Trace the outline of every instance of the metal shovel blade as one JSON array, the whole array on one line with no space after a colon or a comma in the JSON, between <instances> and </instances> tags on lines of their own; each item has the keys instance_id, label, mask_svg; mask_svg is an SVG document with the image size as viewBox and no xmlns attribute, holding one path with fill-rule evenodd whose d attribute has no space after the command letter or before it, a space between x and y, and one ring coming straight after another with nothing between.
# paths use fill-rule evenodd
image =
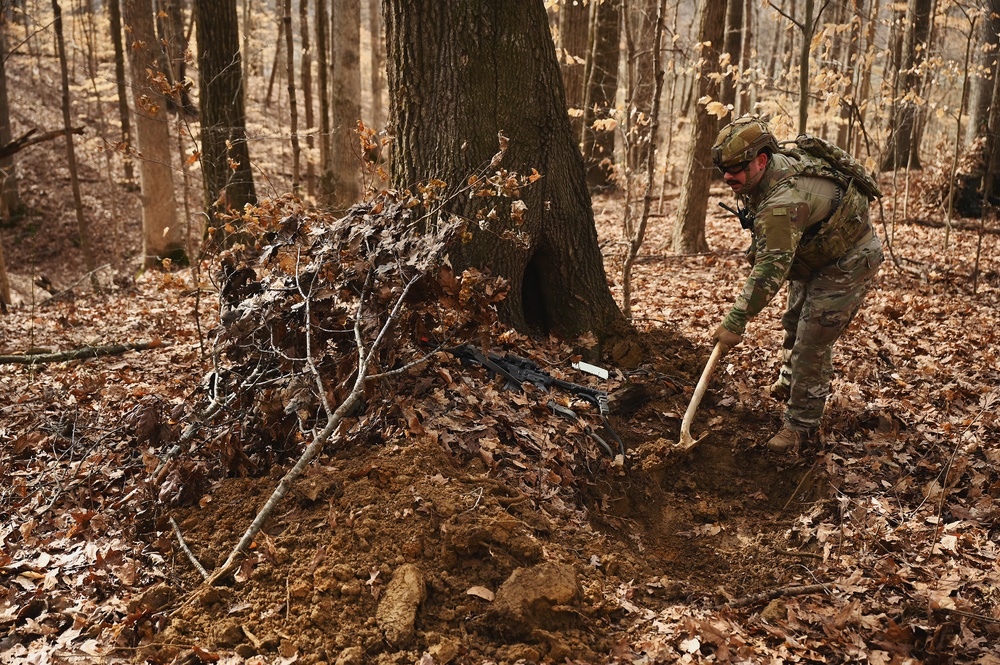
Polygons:
<instances>
[{"instance_id":1,"label":"metal shovel blade","mask_svg":"<svg viewBox=\"0 0 1000 665\"><path fill-rule=\"evenodd\" d=\"M707 436L708 432L703 433L700 437L694 438L691 433L691 424L701 400L706 392L709 380L722 356L722 344L717 342L696 386L690 403L683 417L678 445L683 453L688 451Z\"/></svg>"}]
</instances>

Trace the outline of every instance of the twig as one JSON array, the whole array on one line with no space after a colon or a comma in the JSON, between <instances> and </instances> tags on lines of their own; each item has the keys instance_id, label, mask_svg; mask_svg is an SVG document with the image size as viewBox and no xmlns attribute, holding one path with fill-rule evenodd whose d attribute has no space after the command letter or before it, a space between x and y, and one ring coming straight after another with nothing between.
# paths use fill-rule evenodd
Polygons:
<instances>
[{"instance_id":1,"label":"twig","mask_svg":"<svg viewBox=\"0 0 1000 665\"><path fill-rule=\"evenodd\" d=\"M134 350L138 351L170 345L160 340L152 340L154 341L131 344L122 344L98 346L90 346L68 351L42 354L4 355L0 356L0 364L27 364L31 365L45 363L58 362L112 355L119 355Z\"/></svg>"},{"instance_id":2,"label":"twig","mask_svg":"<svg viewBox=\"0 0 1000 665\"><path fill-rule=\"evenodd\" d=\"M735 608L770 601L778 598L812 594L817 593L822 591L829 592L829 587L825 584L811 584L813 585L793 586L774 589L749 596L729 602L723 604L718 607L726 607Z\"/></svg>"},{"instance_id":3,"label":"twig","mask_svg":"<svg viewBox=\"0 0 1000 665\"><path fill-rule=\"evenodd\" d=\"M179 527L174 518L170 516L169 521L172 526L180 546L182 550L199 573L203 579L208 579L209 575L207 571L201 564L186 543Z\"/></svg>"},{"instance_id":4,"label":"twig","mask_svg":"<svg viewBox=\"0 0 1000 665\"><path fill-rule=\"evenodd\" d=\"M361 330L362 309L365 303L365 297L360 298L355 316L355 336L358 353L358 365L354 384L349 394L332 413L328 410L327 423L308 445L294 466L287 472L226 560L206 581L213 585L227 578L236 568L239 560L249 548L257 534L296 480L302 475L309 464L324 447L346 416L351 413L363 394L370 365L389 331L396 321L412 287L422 275L418 274L410 280L402 290L380 331L367 350L364 346ZM330 408L319 370L309 357L307 364L316 377L325 409Z\"/></svg>"},{"instance_id":5,"label":"twig","mask_svg":"<svg viewBox=\"0 0 1000 665\"><path fill-rule=\"evenodd\" d=\"M818 464L818 459L807 472L803 476L793 492L788 499L780 511L784 513L802 488L807 480L810 479Z\"/></svg>"},{"instance_id":6,"label":"twig","mask_svg":"<svg viewBox=\"0 0 1000 665\"><path fill-rule=\"evenodd\" d=\"M775 553L787 556L805 558L813 558L819 560L824 559L823 554L812 552L785 550L775 548Z\"/></svg>"},{"instance_id":7,"label":"twig","mask_svg":"<svg viewBox=\"0 0 1000 665\"><path fill-rule=\"evenodd\" d=\"M960 616L989 623L1000 624L1000 618L996 618L961 610L948 608L935 608L936 611Z\"/></svg>"}]
</instances>

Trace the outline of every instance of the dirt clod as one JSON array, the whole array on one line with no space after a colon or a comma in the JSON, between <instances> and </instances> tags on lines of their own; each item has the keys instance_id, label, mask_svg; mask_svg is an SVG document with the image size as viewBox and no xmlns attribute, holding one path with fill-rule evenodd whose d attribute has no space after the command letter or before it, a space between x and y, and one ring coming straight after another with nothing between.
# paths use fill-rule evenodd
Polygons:
<instances>
[{"instance_id":1,"label":"dirt clod","mask_svg":"<svg viewBox=\"0 0 1000 665\"><path fill-rule=\"evenodd\" d=\"M387 587L376 611L376 619L387 640L392 644L398 646L408 646L414 637L414 625L420 604L426 599L427 593L425 578L421 570L416 565L406 564L397 569Z\"/></svg>"}]
</instances>

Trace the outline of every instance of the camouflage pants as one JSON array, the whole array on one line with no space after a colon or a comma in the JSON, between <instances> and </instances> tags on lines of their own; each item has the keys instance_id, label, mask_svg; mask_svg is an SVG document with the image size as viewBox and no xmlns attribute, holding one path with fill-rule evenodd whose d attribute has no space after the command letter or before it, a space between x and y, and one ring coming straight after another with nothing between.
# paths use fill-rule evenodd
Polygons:
<instances>
[{"instance_id":1,"label":"camouflage pants","mask_svg":"<svg viewBox=\"0 0 1000 665\"><path fill-rule=\"evenodd\" d=\"M781 320L784 331L783 360L779 381L790 387L784 421L791 429L806 430L818 427L829 395L832 376L832 347L844 332L859 309L884 258L879 238L873 238L847 252L843 257L806 280L789 281L787 309Z\"/></svg>"}]
</instances>

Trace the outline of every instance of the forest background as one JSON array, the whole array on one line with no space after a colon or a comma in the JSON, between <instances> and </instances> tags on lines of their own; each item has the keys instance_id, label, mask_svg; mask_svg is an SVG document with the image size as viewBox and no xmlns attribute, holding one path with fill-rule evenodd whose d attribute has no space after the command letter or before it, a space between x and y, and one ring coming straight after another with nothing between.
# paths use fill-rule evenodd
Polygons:
<instances>
[{"instance_id":1,"label":"forest background","mask_svg":"<svg viewBox=\"0 0 1000 665\"><path fill-rule=\"evenodd\" d=\"M348 258L334 228L398 230L389 211L456 200L484 182L502 217L493 250L520 242L516 211L533 175L509 185L502 137L474 181L403 180L398 164L432 149L393 127L407 98L386 45L384 17L418 17L421 2L83 1L3 2L0 36L0 144L4 144L0 249L0 353L5 361L0 437L4 522L0 529L5 663L74 657L175 662L358 662L605 661L629 662L807 660L998 662L997 495L997 283L994 191L1000 112L997 55L1000 16L992 3L912 0L908 3L618 0L546 3L547 30L560 70L566 122L583 161L607 287L635 334L563 334L529 316L493 319L461 300L479 342L548 360L586 357L617 369L604 387L623 398L611 416L627 454L617 463L594 451L584 428L532 407L526 421L502 395L452 379L463 371L434 356L389 390L394 399L329 435L337 441L299 482L307 487L238 553L242 567L222 590L206 594L192 560L220 566L284 473L332 419L336 405L304 401L297 382L220 406L211 377L242 372L235 350L251 331L235 331L226 289L238 274L251 286L284 273L253 261L292 217ZM721 125L744 113L762 114L783 140L807 130L848 150L879 175L886 195L873 211L890 251L881 289L844 342L826 452L791 461L762 459L761 437L776 424L776 406L757 394L775 369L778 330L765 326L727 363L702 417L715 434L690 457L664 455L707 353L700 348L742 275L739 226L709 204L728 199L712 178L707 149ZM388 590L414 560L426 576L420 612L400 634L385 617ZM543 575L532 611L484 609L519 567ZM437 380L505 423L481 429L482 411L467 410L465 422L426 395ZM338 382L364 372L333 351L311 355L288 376L307 375L312 360ZM248 318L271 330L301 303L256 304ZM505 287L463 277L486 312ZM358 305L391 309L407 280ZM561 572L537 567L557 561L583 580L563 595ZM431 300L448 310L457 297L443 276ZM320 261L321 245L302 243L297 252ZM415 315L454 319L420 303ZM439 62L444 78L460 68L458 60ZM337 399L357 394L337 382ZM479 532L461 520L477 514Z\"/></svg>"}]
</instances>

